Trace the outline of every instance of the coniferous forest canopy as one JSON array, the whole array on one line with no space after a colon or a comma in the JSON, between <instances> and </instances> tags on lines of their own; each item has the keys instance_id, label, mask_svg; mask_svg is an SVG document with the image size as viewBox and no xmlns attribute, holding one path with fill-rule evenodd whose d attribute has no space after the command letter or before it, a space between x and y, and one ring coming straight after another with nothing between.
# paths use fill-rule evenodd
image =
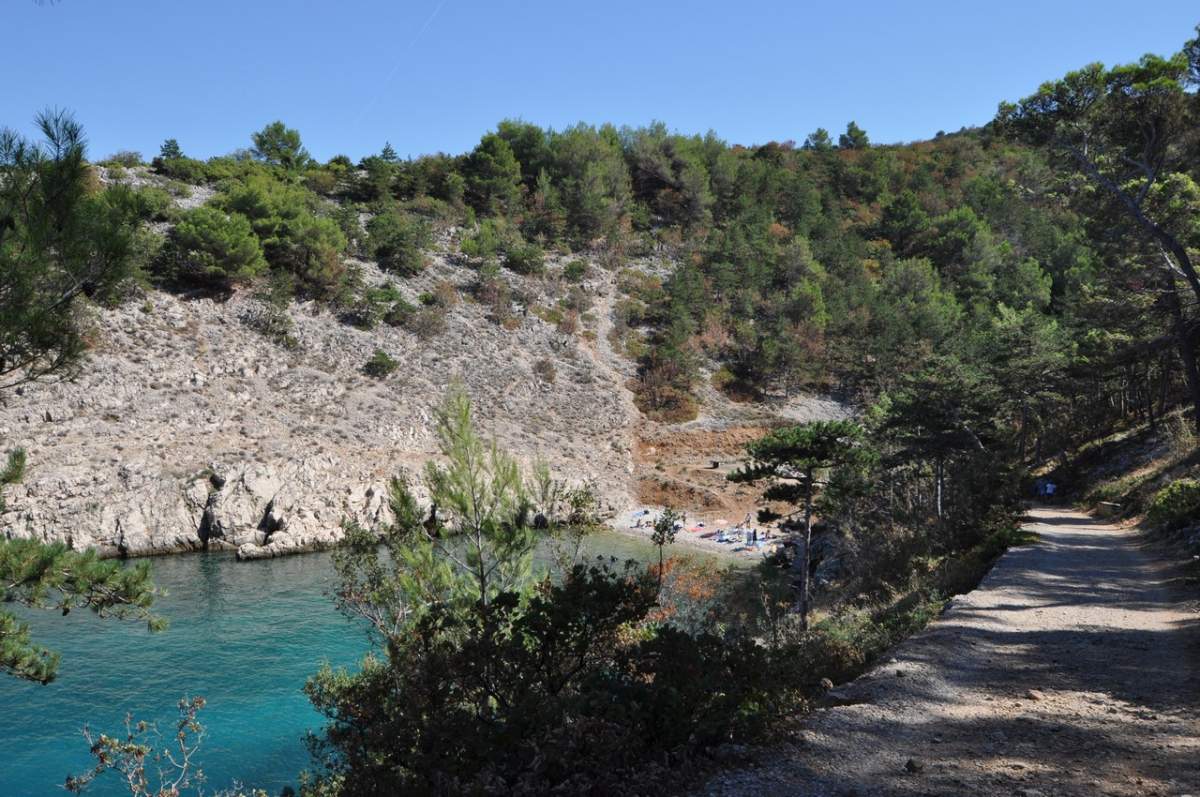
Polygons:
<instances>
[{"instance_id":1,"label":"coniferous forest canopy","mask_svg":"<svg viewBox=\"0 0 1200 797\"><path fill-rule=\"evenodd\" d=\"M764 521L783 516L801 542L743 578L664 560L648 568L562 559L553 576L530 567L539 534L567 542L600 522L587 493L522 470L474 429L467 397L452 391L436 423L443 461L421 477L440 514L419 505L403 478L391 483L392 526L378 534L352 527L336 557L339 606L373 628L376 652L356 672L319 671L306 689L329 724L315 740L311 794L612 792L636 770L643 783L671 784L673 773L721 743L757 740L931 616L947 595L970 588L1013 536L1032 468L1061 460L1106 433L1183 414L1200 422L1200 274L1200 37L1177 52L1112 68L1093 63L1002 105L991 123L908 144L876 145L859 125L751 147L673 132L661 122L635 129L581 123L559 131L505 119L469 153L399 159L390 145L357 163L342 155L320 164L307 155L299 132L278 121L251 135L251 148L208 160L192 159L172 138L147 164L168 187L122 185L120 175L147 166L137 152L97 161L111 179L102 183L85 158L82 131L68 113L41 116L46 143L0 136L0 392L88 367L81 307L118 305L151 288L218 298L249 288L264 297L261 331L284 348L295 346L287 310L292 299L316 300L354 327L400 326L425 338L440 335L445 297L413 305L386 286L369 285L349 258L373 259L397 282L421 273L433 240L446 237L475 276L470 295L503 322L515 300L506 274L544 275L549 254L576 258L555 278L578 279L593 261L620 277L612 344L637 365L631 386L639 411L661 423L695 419L713 389L739 402L776 403L797 393L831 393L855 408L854 419L777 429L748 448L746 465L731 477L765 489ZM0 540L0 596L31 607L82 608L155 622L147 569L124 570L64 549ZM12 615L0 612L0 668L20 678L51 681L59 664ZM809 541L823 529L854 540L850 571L836 586L810 584ZM206 203L182 210L171 195L201 185L213 191ZM381 352L363 370L380 378L403 366ZM110 740L108 762L137 760L137 746ZM0 484L19 482L25 454L13 450ZM670 514L653 539L665 547L676 532ZM201 705L188 703L179 727L190 733ZM636 258L665 264L654 273L625 267Z\"/></svg>"}]
</instances>

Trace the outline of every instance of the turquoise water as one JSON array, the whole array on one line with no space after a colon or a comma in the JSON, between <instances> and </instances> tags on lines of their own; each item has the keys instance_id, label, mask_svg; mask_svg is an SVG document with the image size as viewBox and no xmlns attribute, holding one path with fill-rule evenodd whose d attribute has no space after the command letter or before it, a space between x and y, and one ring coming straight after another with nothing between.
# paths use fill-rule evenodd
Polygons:
<instances>
[{"instance_id":1,"label":"turquoise water","mask_svg":"<svg viewBox=\"0 0 1200 797\"><path fill-rule=\"evenodd\" d=\"M51 613L28 613L37 641L62 654L59 679L45 687L0 674L0 797L58 794L67 775L84 773L92 762L81 731L84 724L112 735L122 730L127 711L138 719L155 720L168 735L179 698L200 695L208 702L200 717L207 730L198 758L206 775L206 794L228 787L235 781L276 794L310 764L303 738L306 731L320 727L320 716L311 708L301 690L307 677L326 661L336 665L354 665L369 646L363 628L340 615L332 604L333 571L328 554L310 554L256 562L237 562L228 554L196 554L153 559L154 579L170 593L157 607L172 623L168 631L149 635L143 625L100 620L80 611L64 617ZM653 550L646 542L605 533L589 543L592 550L624 558L647 559ZM122 794L117 778L110 774L98 780L86 793L103 796Z\"/></svg>"}]
</instances>

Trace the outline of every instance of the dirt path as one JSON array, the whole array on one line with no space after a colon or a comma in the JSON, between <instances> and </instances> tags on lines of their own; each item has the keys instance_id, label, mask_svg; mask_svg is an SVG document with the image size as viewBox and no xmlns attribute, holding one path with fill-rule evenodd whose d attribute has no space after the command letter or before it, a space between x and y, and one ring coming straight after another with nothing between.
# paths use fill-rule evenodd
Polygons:
<instances>
[{"instance_id":1,"label":"dirt path","mask_svg":"<svg viewBox=\"0 0 1200 797\"><path fill-rule=\"evenodd\" d=\"M1014 795L1054 797L1104 795L1200 795L1200 622L1196 602L1174 591L1172 569L1144 550L1137 533L1060 508L1032 510L1027 527L1040 535L1040 543L1009 551L975 592L956 598L945 614L924 631L901 645L888 661L831 696L839 705L819 710L805 722L795 744L778 749L767 764L715 777L701 793L716 795L787 794L827 797L889 795Z\"/></svg>"}]
</instances>

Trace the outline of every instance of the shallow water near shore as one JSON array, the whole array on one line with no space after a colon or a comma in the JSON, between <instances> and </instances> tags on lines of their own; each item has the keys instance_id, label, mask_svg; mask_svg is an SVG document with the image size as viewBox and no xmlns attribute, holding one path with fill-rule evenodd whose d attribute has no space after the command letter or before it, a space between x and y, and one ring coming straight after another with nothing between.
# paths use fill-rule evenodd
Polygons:
<instances>
[{"instance_id":1,"label":"shallow water near shore","mask_svg":"<svg viewBox=\"0 0 1200 797\"><path fill-rule=\"evenodd\" d=\"M67 774L83 774L93 763L81 732L84 724L110 735L122 734L125 715L155 721L168 738L177 703L183 696L203 696L208 702L200 717L207 733L197 758L206 776L205 794L230 787L235 781L276 794L311 763L304 742L305 732L320 729L321 720L301 691L306 679L325 661L335 666L354 666L369 646L363 627L338 613L329 595L335 581L329 553L315 553L254 562L237 562L231 555L214 553L162 557L152 560L155 582L169 592L156 609L172 623L167 631L150 635L142 624L100 620L83 611L61 617L49 612L24 613L38 642L62 654L59 679L45 687L0 675L0 796L59 794ZM649 543L612 532L589 538L588 552L647 561L656 554ZM85 792L102 796L123 794L118 777L109 772Z\"/></svg>"}]
</instances>

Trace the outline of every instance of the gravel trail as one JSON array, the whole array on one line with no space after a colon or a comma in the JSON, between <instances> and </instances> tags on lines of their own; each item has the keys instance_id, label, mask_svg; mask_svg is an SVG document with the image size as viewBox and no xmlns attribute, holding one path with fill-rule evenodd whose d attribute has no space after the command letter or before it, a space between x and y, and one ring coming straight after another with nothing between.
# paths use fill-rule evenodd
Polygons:
<instances>
[{"instance_id":1,"label":"gravel trail","mask_svg":"<svg viewBox=\"0 0 1200 797\"><path fill-rule=\"evenodd\" d=\"M1178 589L1175 570L1147 550L1136 530L1112 525L1073 511L1043 508L1031 511L1026 527L1040 536L1039 543L1009 550L975 592L955 598L946 612L927 629L899 646L885 663L830 696L829 704L809 717L794 740L775 749L756 766L715 776L700 793L714 795L808 795L824 797L891 795L1015 795L1051 797L1200 794L1200 616L1195 598Z\"/></svg>"}]
</instances>

